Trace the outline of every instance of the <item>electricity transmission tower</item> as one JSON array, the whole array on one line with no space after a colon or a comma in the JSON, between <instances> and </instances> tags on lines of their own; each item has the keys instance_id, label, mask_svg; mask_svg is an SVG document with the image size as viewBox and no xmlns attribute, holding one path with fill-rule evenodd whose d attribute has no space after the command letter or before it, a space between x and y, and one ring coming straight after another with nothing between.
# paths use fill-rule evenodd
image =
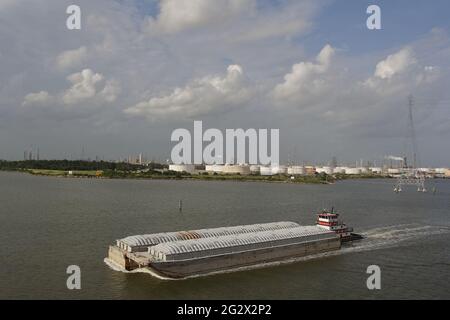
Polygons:
<instances>
[{"instance_id":1,"label":"electricity transmission tower","mask_svg":"<svg viewBox=\"0 0 450 320\"><path fill-rule=\"evenodd\" d=\"M405 165L403 174L398 177L394 189L395 192L402 192L402 186L409 185L413 186L417 186L417 192L426 192L425 183L425 175L418 170L418 151L417 142L414 124L413 111L413 107L414 103L412 95L408 96L408 139L410 139L411 148L412 156L412 164L409 168Z\"/></svg>"}]
</instances>

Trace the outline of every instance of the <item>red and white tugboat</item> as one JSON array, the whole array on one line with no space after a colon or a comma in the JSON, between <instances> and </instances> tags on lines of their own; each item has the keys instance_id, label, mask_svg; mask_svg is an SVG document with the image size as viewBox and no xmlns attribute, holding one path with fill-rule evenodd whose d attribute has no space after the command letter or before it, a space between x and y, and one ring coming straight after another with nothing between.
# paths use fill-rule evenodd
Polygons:
<instances>
[{"instance_id":1,"label":"red and white tugboat","mask_svg":"<svg viewBox=\"0 0 450 320\"><path fill-rule=\"evenodd\" d=\"M347 226L343 221L339 219L339 214L334 212L334 207L331 211L325 210L317 214L317 226L330 230L335 231L341 238L341 242L345 242L363 239L363 236L359 234L353 233L353 228Z\"/></svg>"}]
</instances>

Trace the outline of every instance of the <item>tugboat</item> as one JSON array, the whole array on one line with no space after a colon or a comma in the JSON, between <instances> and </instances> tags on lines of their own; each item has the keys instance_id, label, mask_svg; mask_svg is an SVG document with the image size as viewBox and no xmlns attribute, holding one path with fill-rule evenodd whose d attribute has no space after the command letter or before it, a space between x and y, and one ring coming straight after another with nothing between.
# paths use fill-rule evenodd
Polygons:
<instances>
[{"instance_id":1,"label":"tugboat","mask_svg":"<svg viewBox=\"0 0 450 320\"><path fill-rule=\"evenodd\" d=\"M339 214L334 212L334 208L332 208L331 211L327 210L323 210L323 211L317 214L317 219L316 226L332 231L336 232L340 237L342 243L347 242L363 239L363 236L359 234L353 233L353 228L347 226L343 221L339 219Z\"/></svg>"}]
</instances>

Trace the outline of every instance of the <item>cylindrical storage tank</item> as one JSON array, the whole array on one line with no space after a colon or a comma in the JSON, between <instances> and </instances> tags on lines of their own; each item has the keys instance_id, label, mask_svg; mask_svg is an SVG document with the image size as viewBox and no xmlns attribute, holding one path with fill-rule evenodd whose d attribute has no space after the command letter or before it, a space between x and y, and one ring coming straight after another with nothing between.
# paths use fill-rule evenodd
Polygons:
<instances>
[{"instance_id":1,"label":"cylindrical storage tank","mask_svg":"<svg viewBox=\"0 0 450 320\"><path fill-rule=\"evenodd\" d=\"M289 166L287 170L287 173L290 175L303 175L305 174L305 170L303 166Z\"/></svg>"},{"instance_id":2,"label":"cylindrical storage tank","mask_svg":"<svg viewBox=\"0 0 450 320\"><path fill-rule=\"evenodd\" d=\"M249 166L245 165L225 165L223 169L223 173L228 174L250 175L250 170Z\"/></svg>"},{"instance_id":3,"label":"cylindrical storage tank","mask_svg":"<svg viewBox=\"0 0 450 320\"><path fill-rule=\"evenodd\" d=\"M263 176L269 176L273 175L272 172L272 168L268 166L261 166L260 169L260 174Z\"/></svg>"},{"instance_id":4,"label":"cylindrical storage tank","mask_svg":"<svg viewBox=\"0 0 450 320\"><path fill-rule=\"evenodd\" d=\"M446 178L450 178L450 169L446 169L444 173L444 174Z\"/></svg>"},{"instance_id":5,"label":"cylindrical storage tank","mask_svg":"<svg viewBox=\"0 0 450 320\"><path fill-rule=\"evenodd\" d=\"M356 175L361 174L361 169L359 168L346 168L345 170L345 174L350 175Z\"/></svg>"},{"instance_id":6,"label":"cylindrical storage tank","mask_svg":"<svg viewBox=\"0 0 450 320\"><path fill-rule=\"evenodd\" d=\"M381 174L382 172L382 168L380 167L371 167L370 170L372 173L377 174Z\"/></svg>"},{"instance_id":7,"label":"cylindrical storage tank","mask_svg":"<svg viewBox=\"0 0 450 320\"><path fill-rule=\"evenodd\" d=\"M285 166L279 165L281 166L272 166L271 170L273 175L278 174L286 174L287 172L287 167Z\"/></svg>"},{"instance_id":8,"label":"cylindrical storage tank","mask_svg":"<svg viewBox=\"0 0 450 320\"><path fill-rule=\"evenodd\" d=\"M250 167L250 171L252 174L256 174L260 173L260 166L258 165L251 165Z\"/></svg>"},{"instance_id":9,"label":"cylindrical storage tank","mask_svg":"<svg viewBox=\"0 0 450 320\"><path fill-rule=\"evenodd\" d=\"M389 168L388 170L388 174L400 174L401 172L401 170L396 168Z\"/></svg>"},{"instance_id":10,"label":"cylindrical storage tank","mask_svg":"<svg viewBox=\"0 0 450 320\"><path fill-rule=\"evenodd\" d=\"M345 174L345 168L341 167L335 167L333 171L334 173L339 174Z\"/></svg>"},{"instance_id":11,"label":"cylindrical storage tank","mask_svg":"<svg viewBox=\"0 0 450 320\"><path fill-rule=\"evenodd\" d=\"M212 168L214 173L223 173L224 169L224 165L220 165L216 164L212 166L214 167Z\"/></svg>"},{"instance_id":12,"label":"cylindrical storage tank","mask_svg":"<svg viewBox=\"0 0 450 320\"><path fill-rule=\"evenodd\" d=\"M370 173L369 169L365 167L361 167L359 168L361 173L363 174L367 174Z\"/></svg>"},{"instance_id":13,"label":"cylindrical storage tank","mask_svg":"<svg viewBox=\"0 0 450 320\"><path fill-rule=\"evenodd\" d=\"M316 168L312 166L305 166L304 168L306 176L307 175L314 175L316 172Z\"/></svg>"},{"instance_id":14,"label":"cylindrical storage tank","mask_svg":"<svg viewBox=\"0 0 450 320\"><path fill-rule=\"evenodd\" d=\"M324 167L317 167L316 170L317 173L324 173L330 175L333 173L333 169L330 167L326 166Z\"/></svg>"},{"instance_id":15,"label":"cylindrical storage tank","mask_svg":"<svg viewBox=\"0 0 450 320\"><path fill-rule=\"evenodd\" d=\"M194 173L195 171L195 165L189 164L172 164L170 165L169 166L169 170L177 172L181 172Z\"/></svg>"}]
</instances>

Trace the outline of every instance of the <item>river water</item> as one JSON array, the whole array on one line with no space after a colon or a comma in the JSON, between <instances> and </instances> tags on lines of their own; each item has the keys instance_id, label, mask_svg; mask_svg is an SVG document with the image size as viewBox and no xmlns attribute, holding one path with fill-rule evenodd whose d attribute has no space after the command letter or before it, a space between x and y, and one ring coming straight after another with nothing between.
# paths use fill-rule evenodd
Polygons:
<instances>
[{"instance_id":1,"label":"river water","mask_svg":"<svg viewBox=\"0 0 450 320\"><path fill-rule=\"evenodd\" d=\"M300 185L281 183L130 180L110 180L40 177L23 174L2 172L0 176L0 299L270 299L450 299L450 180L430 180L429 188L436 187L437 193L418 193L412 188L397 195L392 190L393 180L349 180L330 185ZM290 220L306 225L314 223L316 211L335 206L347 223L366 235L367 239L334 253L313 256L294 263L184 280L162 280L145 273L125 273L112 270L103 262L109 246L116 239L135 234ZM81 290L68 290L66 268L70 265L78 265L81 269ZM366 282L369 275L366 271L369 265L378 265L381 269L381 290L367 290ZM179 200L183 200L183 212L179 212Z\"/></svg>"}]
</instances>

